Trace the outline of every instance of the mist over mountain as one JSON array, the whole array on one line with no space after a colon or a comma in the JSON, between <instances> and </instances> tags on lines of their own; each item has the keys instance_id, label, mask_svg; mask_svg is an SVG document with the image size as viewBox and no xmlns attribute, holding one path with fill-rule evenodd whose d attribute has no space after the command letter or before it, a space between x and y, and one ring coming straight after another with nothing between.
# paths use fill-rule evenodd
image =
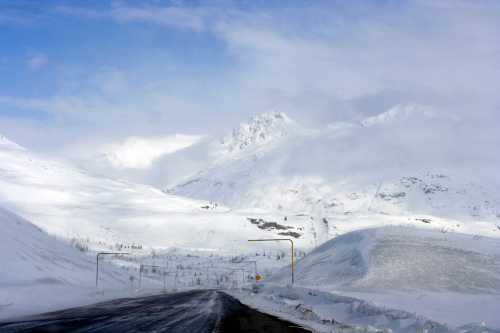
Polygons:
<instances>
[{"instance_id":1,"label":"mist over mountain","mask_svg":"<svg viewBox=\"0 0 500 333\"><path fill-rule=\"evenodd\" d=\"M448 116L431 107L413 104L395 106L384 112L355 122L334 123L321 130L305 129L286 116L278 113L262 114L243 124L223 139L204 146L212 151L213 161L178 185L167 189L171 193L219 202L230 207L256 207L277 210L314 213L323 214L328 211L345 212L374 210L390 212L396 210L458 217L497 218L498 210L498 190L499 178L494 171L498 157L494 154L496 141L485 140L477 146L477 135L462 132L463 120Z\"/></svg>"},{"instance_id":2,"label":"mist over mountain","mask_svg":"<svg viewBox=\"0 0 500 333\"><path fill-rule=\"evenodd\" d=\"M407 103L394 105L378 113L348 121L339 121L316 127L307 126L279 111L259 113L220 135L205 136L185 143L177 143L176 149L168 150L181 136L165 137L164 141L154 144L161 153L139 168L125 168L106 162L107 168L96 168L96 159L85 159L83 165L108 177L116 177L149 184L166 192L197 199L211 201L234 209L259 208L282 213L292 212L318 215L360 212L428 214L449 218L460 218L497 221L499 213L499 192L500 178L495 171L500 159L495 152L498 142L498 134L487 129L476 131L473 118L461 116L460 112L433 105ZM128 145L129 156L138 156L139 160L144 152L144 145ZM118 156L120 146L107 145L107 156Z\"/></svg>"}]
</instances>

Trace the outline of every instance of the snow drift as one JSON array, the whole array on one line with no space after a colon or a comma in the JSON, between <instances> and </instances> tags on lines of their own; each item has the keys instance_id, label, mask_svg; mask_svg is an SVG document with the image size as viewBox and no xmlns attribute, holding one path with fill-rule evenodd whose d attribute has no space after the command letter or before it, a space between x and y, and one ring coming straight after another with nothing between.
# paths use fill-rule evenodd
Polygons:
<instances>
[{"instance_id":1,"label":"snow drift","mask_svg":"<svg viewBox=\"0 0 500 333\"><path fill-rule=\"evenodd\" d=\"M296 285L355 297L374 302L379 305L415 312L438 321L458 326L474 322L479 323L484 322L490 327L500 328L500 320L497 315L500 310L500 240L493 238L407 227L392 227L388 227L359 230L342 235L323 244L298 261L296 267ZM290 268L286 267L277 272L270 281L273 283L290 283Z\"/></svg>"},{"instance_id":2,"label":"snow drift","mask_svg":"<svg viewBox=\"0 0 500 333\"><path fill-rule=\"evenodd\" d=\"M452 233L443 233L436 231L402 227L386 227L355 231L342 235L319 246L297 263L296 274L297 283L306 286L317 286L322 288L377 291L390 290L411 291L418 290L469 293L491 293L500 294L500 243L499 239ZM274 279L288 279L289 272L283 269Z\"/></svg>"}]
</instances>

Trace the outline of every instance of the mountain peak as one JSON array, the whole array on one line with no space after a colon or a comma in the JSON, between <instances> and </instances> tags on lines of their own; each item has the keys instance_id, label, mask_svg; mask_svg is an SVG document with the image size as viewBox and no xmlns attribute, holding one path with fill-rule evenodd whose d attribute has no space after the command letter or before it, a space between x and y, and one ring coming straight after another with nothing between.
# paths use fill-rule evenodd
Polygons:
<instances>
[{"instance_id":1,"label":"mountain peak","mask_svg":"<svg viewBox=\"0 0 500 333\"><path fill-rule=\"evenodd\" d=\"M412 103L407 104L400 104L395 106L384 112L378 114L374 116L368 117L362 120L361 123L364 127L369 127L386 123L393 121L410 117L416 115L422 115L420 116L431 118L436 116L436 112L433 107Z\"/></svg>"},{"instance_id":2,"label":"mountain peak","mask_svg":"<svg viewBox=\"0 0 500 333\"><path fill-rule=\"evenodd\" d=\"M255 115L247 122L240 124L240 126L234 129L230 135L228 135L221 140L224 152L232 154L263 146L275 141L288 135L294 122L284 112L271 112Z\"/></svg>"}]
</instances>

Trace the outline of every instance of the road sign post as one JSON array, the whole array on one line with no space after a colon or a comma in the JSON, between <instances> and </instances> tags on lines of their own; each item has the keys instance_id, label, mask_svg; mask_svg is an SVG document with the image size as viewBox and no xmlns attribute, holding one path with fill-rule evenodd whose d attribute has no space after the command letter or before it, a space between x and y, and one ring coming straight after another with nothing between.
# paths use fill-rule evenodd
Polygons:
<instances>
[{"instance_id":1,"label":"road sign post","mask_svg":"<svg viewBox=\"0 0 500 333\"><path fill-rule=\"evenodd\" d=\"M252 239L247 241L252 242L260 242L279 241L289 241L291 244L291 280L292 286L294 283L294 274L295 266L294 268L295 263L294 256L294 243L292 239L284 238L280 238L278 239Z\"/></svg>"}]
</instances>

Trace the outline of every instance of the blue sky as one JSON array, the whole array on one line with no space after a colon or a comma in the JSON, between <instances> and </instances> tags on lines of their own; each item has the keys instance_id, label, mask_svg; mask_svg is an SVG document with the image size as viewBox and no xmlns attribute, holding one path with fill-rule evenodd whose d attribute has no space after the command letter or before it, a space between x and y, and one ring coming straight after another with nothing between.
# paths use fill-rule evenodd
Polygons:
<instances>
[{"instance_id":1,"label":"blue sky","mask_svg":"<svg viewBox=\"0 0 500 333\"><path fill-rule=\"evenodd\" d=\"M42 98L56 94L69 93L83 89L90 84L91 76L101 71L129 71L138 75L139 80L153 80L157 77L167 76L188 75L202 71L208 74L220 68L229 66L232 60L224 50L225 46L208 32L197 32L151 24L123 24L105 19L81 16L77 10L74 15L63 10L71 10L67 3L49 2L41 4L30 2L25 6L6 3L0 6L1 11L12 17L10 21L0 21L2 33L0 35L1 70L0 89L4 95L26 98ZM20 108L3 108L3 112L37 118L42 118L50 113L43 110L28 110ZM85 10L105 13L112 4L99 3L94 7L85 1L80 4L71 0L70 4L81 10L80 5L86 4Z\"/></svg>"},{"instance_id":2,"label":"blue sky","mask_svg":"<svg viewBox=\"0 0 500 333\"><path fill-rule=\"evenodd\" d=\"M318 125L340 120L356 120L364 115L377 113L397 103L413 102L435 104L468 117L481 113L494 116L498 107L497 89L500 75L500 3L493 1L297 1L45 1L4 1L0 2L0 132L27 146L45 150L80 144L95 144L129 137L178 133L205 134L227 129L252 114L273 110L284 111L304 123Z\"/></svg>"}]
</instances>

